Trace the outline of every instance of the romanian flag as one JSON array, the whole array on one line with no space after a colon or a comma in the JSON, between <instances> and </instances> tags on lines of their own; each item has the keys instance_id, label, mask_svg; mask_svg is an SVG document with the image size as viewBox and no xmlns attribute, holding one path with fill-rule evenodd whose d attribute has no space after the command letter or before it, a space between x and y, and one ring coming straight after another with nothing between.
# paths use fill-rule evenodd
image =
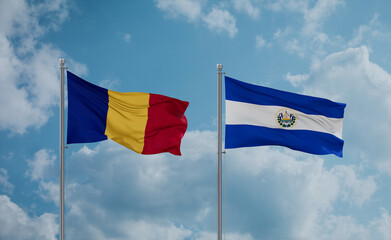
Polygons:
<instances>
[{"instance_id":1,"label":"romanian flag","mask_svg":"<svg viewBox=\"0 0 391 240\"><path fill-rule=\"evenodd\" d=\"M113 91L94 85L67 71L68 93L68 113L67 144L95 142L110 139L140 154L155 154L164 152L168 152L177 155L181 155L180 148L181 140L185 133L187 128L187 120L184 114L187 108L189 103L184 101L156 94L133 92L129 92L125 93Z\"/></svg>"}]
</instances>

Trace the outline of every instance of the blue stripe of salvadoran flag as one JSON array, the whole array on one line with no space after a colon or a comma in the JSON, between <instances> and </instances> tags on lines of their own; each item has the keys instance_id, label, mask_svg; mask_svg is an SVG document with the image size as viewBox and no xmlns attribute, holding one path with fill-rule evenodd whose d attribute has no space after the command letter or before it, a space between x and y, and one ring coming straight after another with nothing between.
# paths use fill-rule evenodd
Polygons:
<instances>
[{"instance_id":1,"label":"blue stripe of salvadoran flag","mask_svg":"<svg viewBox=\"0 0 391 240\"><path fill-rule=\"evenodd\" d=\"M342 158L342 153L344 141L342 139L342 131L344 112L346 104L334 102L326 99L297 94L251 84L245 83L229 77L225 77L226 101L226 121L225 144L225 149L256 146L273 145L285 146L291 149L318 155L334 154Z\"/></svg>"}]
</instances>

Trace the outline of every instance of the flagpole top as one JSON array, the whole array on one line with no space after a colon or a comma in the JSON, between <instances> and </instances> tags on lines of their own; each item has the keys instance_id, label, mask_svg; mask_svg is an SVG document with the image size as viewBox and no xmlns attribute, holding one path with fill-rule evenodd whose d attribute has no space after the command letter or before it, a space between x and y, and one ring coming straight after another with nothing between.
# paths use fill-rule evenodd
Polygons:
<instances>
[{"instance_id":1,"label":"flagpole top","mask_svg":"<svg viewBox=\"0 0 391 240\"><path fill-rule=\"evenodd\" d=\"M60 66L64 66L65 64L65 59L64 58L60 58L59 61Z\"/></svg>"},{"instance_id":2,"label":"flagpole top","mask_svg":"<svg viewBox=\"0 0 391 240\"><path fill-rule=\"evenodd\" d=\"M217 70L220 71L222 70L223 66L223 65L219 63L218 65L217 63Z\"/></svg>"}]
</instances>

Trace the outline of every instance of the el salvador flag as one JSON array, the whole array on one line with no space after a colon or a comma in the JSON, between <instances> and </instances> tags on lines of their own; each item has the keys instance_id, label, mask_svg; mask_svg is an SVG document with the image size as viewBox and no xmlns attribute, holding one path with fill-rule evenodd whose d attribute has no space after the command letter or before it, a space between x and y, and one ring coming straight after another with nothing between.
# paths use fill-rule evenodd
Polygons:
<instances>
[{"instance_id":1,"label":"el salvador flag","mask_svg":"<svg viewBox=\"0 0 391 240\"><path fill-rule=\"evenodd\" d=\"M343 148L342 131L344 112L346 104L334 102L326 99L302 95L278 90L246 83L226 76L225 78L226 100L226 121L225 144L226 149L257 146L272 145L284 146L291 149L318 155L332 154L341 157Z\"/></svg>"}]
</instances>

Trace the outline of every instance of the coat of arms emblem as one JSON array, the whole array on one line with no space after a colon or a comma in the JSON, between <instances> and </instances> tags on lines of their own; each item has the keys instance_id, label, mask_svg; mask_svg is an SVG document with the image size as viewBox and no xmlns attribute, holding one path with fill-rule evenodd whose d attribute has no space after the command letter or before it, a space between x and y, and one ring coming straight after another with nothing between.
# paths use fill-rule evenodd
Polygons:
<instances>
[{"instance_id":1,"label":"coat of arms emblem","mask_svg":"<svg viewBox=\"0 0 391 240\"><path fill-rule=\"evenodd\" d=\"M288 109L282 109L276 113L276 121L278 126L282 128L291 128L295 126L297 122L297 116L292 110Z\"/></svg>"}]
</instances>

